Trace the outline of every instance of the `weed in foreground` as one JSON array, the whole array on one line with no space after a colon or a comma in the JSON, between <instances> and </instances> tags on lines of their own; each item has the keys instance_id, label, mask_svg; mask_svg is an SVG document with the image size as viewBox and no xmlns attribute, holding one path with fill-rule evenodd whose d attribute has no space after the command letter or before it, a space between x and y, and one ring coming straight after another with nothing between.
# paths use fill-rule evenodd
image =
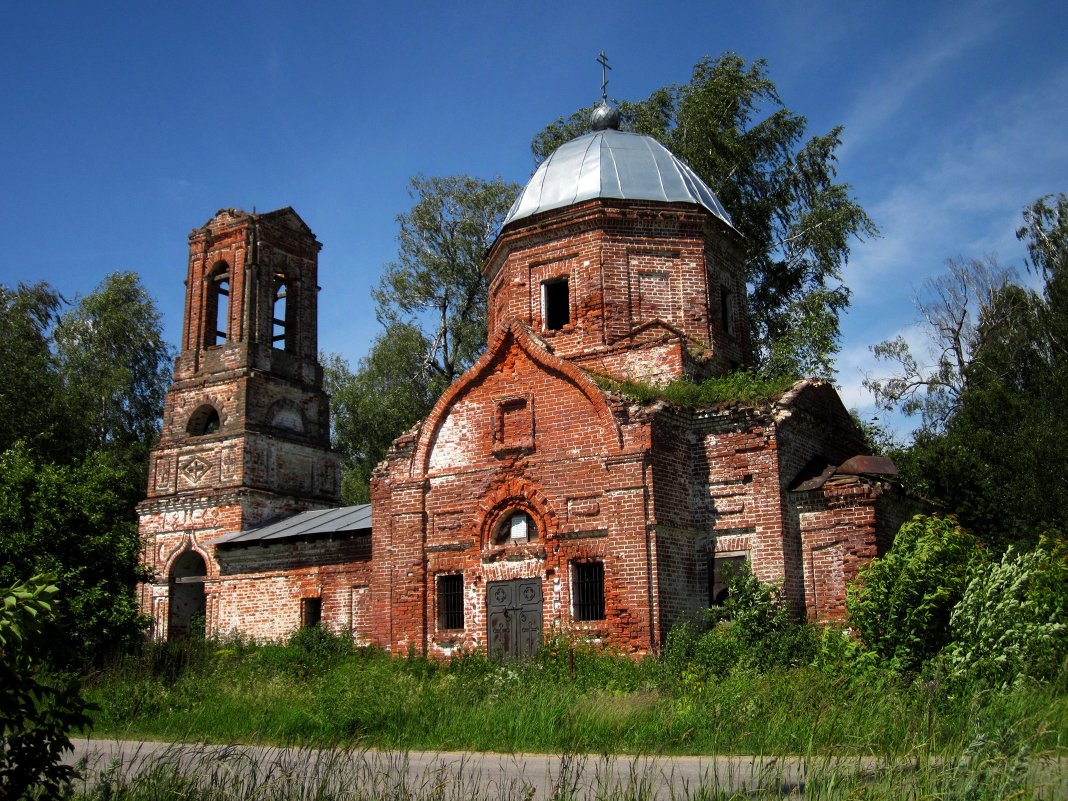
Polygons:
<instances>
[{"instance_id":1,"label":"weed in foreground","mask_svg":"<svg viewBox=\"0 0 1068 801\"><path fill-rule=\"evenodd\" d=\"M1033 765L1011 737L998 741L984 740L957 760L882 759L826 756L709 758L700 764L692 760L594 758L568 753L556 757L528 758L479 755L434 755L335 749L320 750L218 746L171 746L161 751L149 749L102 764L89 764L74 796L81 801L162 801L180 797L214 801L342 801L461 801L586 801L614 801L766 799L802 796L808 800L933 798L964 801L1060 799L1068 790L1068 772L1062 764Z\"/></svg>"}]
</instances>

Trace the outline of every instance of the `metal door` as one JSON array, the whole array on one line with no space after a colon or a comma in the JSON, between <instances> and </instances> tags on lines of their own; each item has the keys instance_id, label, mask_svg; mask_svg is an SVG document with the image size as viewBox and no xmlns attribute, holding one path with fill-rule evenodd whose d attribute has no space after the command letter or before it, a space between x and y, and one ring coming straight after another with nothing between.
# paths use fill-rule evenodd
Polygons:
<instances>
[{"instance_id":1,"label":"metal door","mask_svg":"<svg viewBox=\"0 0 1068 801\"><path fill-rule=\"evenodd\" d=\"M489 582L487 588L487 609L488 647L491 658L520 658L534 655L540 646L542 637L542 592L540 579L522 579L510 581Z\"/></svg>"}]
</instances>

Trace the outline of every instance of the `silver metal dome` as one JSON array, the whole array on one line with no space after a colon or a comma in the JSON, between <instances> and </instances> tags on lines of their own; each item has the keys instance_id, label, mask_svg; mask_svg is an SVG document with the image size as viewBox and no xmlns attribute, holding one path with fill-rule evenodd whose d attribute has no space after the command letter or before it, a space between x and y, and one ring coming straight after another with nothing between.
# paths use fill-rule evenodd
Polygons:
<instances>
[{"instance_id":1,"label":"silver metal dome","mask_svg":"<svg viewBox=\"0 0 1068 801\"><path fill-rule=\"evenodd\" d=\"M706 183L692 170L651 137L609 129L583 135L560 146L540 166L510 209L503 225L536 214L596 198L629 199L695 203L730 225L730 217Z\"/></svg>"}]
</instances>

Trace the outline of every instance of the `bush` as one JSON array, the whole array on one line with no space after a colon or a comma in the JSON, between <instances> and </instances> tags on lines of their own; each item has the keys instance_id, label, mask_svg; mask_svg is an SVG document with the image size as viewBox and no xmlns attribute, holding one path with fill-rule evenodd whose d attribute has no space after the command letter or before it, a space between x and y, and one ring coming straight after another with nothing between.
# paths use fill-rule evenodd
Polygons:
<instances>
[{"instance_id":1,"label":"bush","mask_svg":"<svg viewBox=\"0 0 1068 801\"><path fill-rule=\"evenodd\" d=\"M944 647L949 639L949 622L952 609L963 595L972 567L985 558L979 542L959 526L955 518L921 515L903 525L886 555L869 563L847 591L847 608L851 624L858 632L864 644L883 665L899 671L915 671Z\"/></svg>"},{"instance_id":2,"label":"bush","mask_svg":"<svg viewBox=\"0 0 1068 801\"><path fill-rule=\"evenodd\" d=\"M736 670L764 672L809 664L815 656L818 637L816 630L808 624L794 619L778 588L759 581L752 573L747 563L727 577L728 597L722 606L709 609L707 618L710 628L703 632L688 623L677 626L670 631L665 644L662 661L668 671L677 675L695 671L705 677L722 677Z\"/></svg>"},{"instance_id":3,"label":"bush","mask_svg":"<svg viewBox=\"0 0 1068 801\"><path fill-rule=\"evenodd\" d=\"M951 642L942 654L941 662L947 673L956 680L976 680L986 685L1005 686L1027 677L1042 680L1052 679L1064 669L1068 651L1068 541L1043 538L1033 551L1021 553L1007 552L997 564L975 571L950 619Z\"/></svg>"},{"instance_id":4,"label":"bush","mask_svg":"<svg viewBox=\"0 0 1068 801\"><path fill-rule=\"evenodd\" d=\"M51 621L54 614L52 599L59 592L50 576L42 575L0 591L0 797L7 799L38 798L57 798L65 794L75 773L74 767L60 763L63 753L73 748L67 732L89 725L89 707L75 681L47 680L40 672L41 666L34 657L43 624Z\"/></svg>"}]
</instances>

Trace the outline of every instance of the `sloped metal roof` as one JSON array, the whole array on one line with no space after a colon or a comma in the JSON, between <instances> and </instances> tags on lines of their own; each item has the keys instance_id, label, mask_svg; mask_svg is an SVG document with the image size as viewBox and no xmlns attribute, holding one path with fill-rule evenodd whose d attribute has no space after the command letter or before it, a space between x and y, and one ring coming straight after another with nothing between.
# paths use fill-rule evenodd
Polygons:
<instances>
[{"instance_id":1,"label":"sloped metal roof","mask_svg":"<svg viewBox=\"0 0 1068 801\"><path fill-rule=\"evenodd\" d=\"M560 146L539 167L511 208L503 225L535 214L595 198L636 199L669 202L686 202L700 205L730 226L730 217L711 189L696 173L653 138L638 134L607 129L583 135Z\"/></svg>"},{"instance_id":2,"label":"sloped metal roof","mask_svg":"<svg viewBox=\"0 0 1068 801\"><path fill-rule=\"evenodd\" d=\"M371 533L371 504L302 512L279 520L269 521L258 526L226 534L213 541L217 545L225 545L274 541L302 537L317 536L340 533Z\"/></svg>"}]
</instances>

